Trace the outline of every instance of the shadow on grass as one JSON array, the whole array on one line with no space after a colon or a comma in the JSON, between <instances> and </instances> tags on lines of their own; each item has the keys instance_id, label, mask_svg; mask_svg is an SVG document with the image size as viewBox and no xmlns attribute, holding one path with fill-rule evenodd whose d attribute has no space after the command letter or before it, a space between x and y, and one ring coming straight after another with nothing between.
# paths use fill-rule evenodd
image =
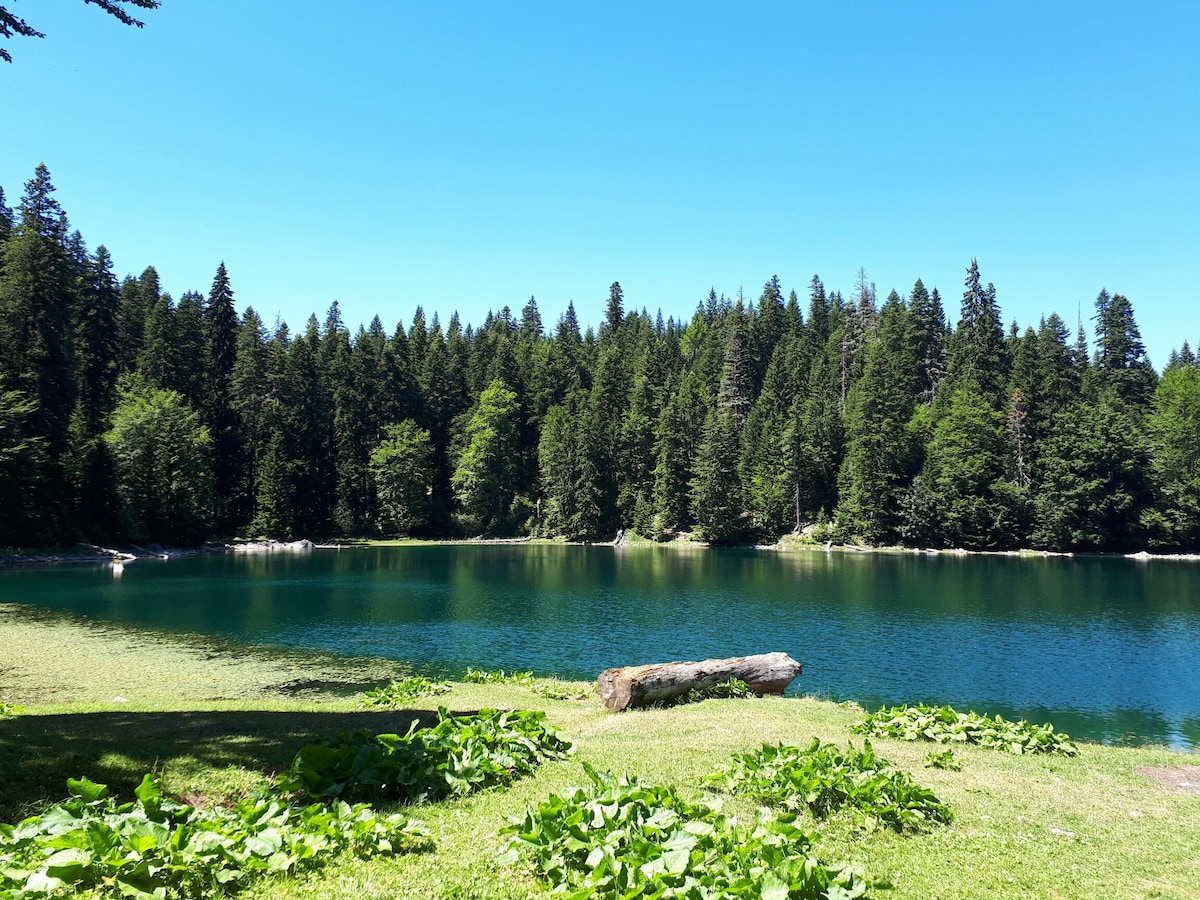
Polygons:
<instances>
[{"instance_id":1,"label":"shadow on grass","mask_svg":"<svg viewBox=\"0 0 1200 900\"><path fill-rule=\"evenodd\" d=\"M108 712L6 717L0 720L0 822L13 822L36 811L41 804L60 800L66 796L66 779L84 776L109 786L118 797L132 800L132 791L145 773L158 771L171 762L182 761L186 768L219 770L234 767L267 775L287 769L300 747L345 729L364 729L374 733L406 733L414 720L422 727L436 723L436 713L428 710L393 710L342 713L257 711L135 712Z\"/></svg>"}]
</instances>

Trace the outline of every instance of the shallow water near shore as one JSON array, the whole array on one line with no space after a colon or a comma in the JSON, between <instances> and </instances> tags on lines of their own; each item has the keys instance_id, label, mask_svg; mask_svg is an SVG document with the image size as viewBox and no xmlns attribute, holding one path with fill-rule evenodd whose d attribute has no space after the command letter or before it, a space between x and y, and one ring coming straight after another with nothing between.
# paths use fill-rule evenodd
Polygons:
<instances>
[{"instance_id":1,"label":"shallow water near shore","mask_svg":"<svg viewBox=\"0 0 1200 900\"><path fill-rule=\"evenodd\" d=\"M785 650L806 667L792 689L867 706L923 701L1052 723L1076 738L1200 748L1200 564L1120 559L969 557L702 549L487 545L379 547L263 555L247 554L130 562L116 575L109 564L0 571L0 600L107 622L216 636L248 644L402 660L432 674L459 676L468 666L592 680L604 667Z\"/></svg>"}]
</instances>

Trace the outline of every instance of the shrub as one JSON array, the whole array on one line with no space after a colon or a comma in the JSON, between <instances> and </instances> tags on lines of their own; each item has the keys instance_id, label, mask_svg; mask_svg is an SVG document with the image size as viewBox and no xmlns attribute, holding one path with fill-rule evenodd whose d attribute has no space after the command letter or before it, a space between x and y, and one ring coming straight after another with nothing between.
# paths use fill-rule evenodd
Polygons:
<instances>
[{"instance_id":1,"label":"shrub","mask_svg":"<svg viewBox=\"0 0 1200 900\"><path fill-rule=\"evenodd\" d=\"M412 676L399 680L394 680L385 685L367 691L359 705L363 707L392 707L404 702L423 696L443 694L449 692L453 686L447 682L434 682L421 676Z\"/></svg>"},{"instance_id":2,"label":"shrub","mask_svg":"<svg viewBox=\"0 0 1200 900\"><path fill-rule=\"evenodd\" d=\"M544 713L537 711L503 711L488 708L472 715L454 716L441 707L436 726L411 730L406 734L370 734L364 731L344 732L320 744L304 747L296 756L290 771L280 778L283 788L317 798L388 799L411 803L433 801L507 783L532 772L545 760L564 758L571 750L571 744L546 722Z\"/></svg>"},{"instance_id":3,"label":"shrub","mask_svg":"<svg viewBox=\"0 0 1200 900\"><path fill-rule=\"evenodd\" d=\"M932 793L876 754L868 741L861 750L851 746L845 751L817 739L806 749L783 745L764 745L757 752L734 755L734 762L709 776L708 782L732 793L746 794L761 802L794 810L805 809L821 819L846 806L861 815L867 828L882 824L897 830L918 830L932 823L950 821L950 809Z\"/></svg>"},{"instance_id":4,"label":"shrub","mask_svg":"<svg viewBox=\"0 0 1200 900\"><path fill-rule=\"evenodd\" d=\"M973 713L959 713L949 706L934 706L918 705L883 708L850 728L853 732L873 736L889 737L909 741L927 741L937 743L968 743L990 748L1003 749L1016 754L1034 753L1076 756L1080 751L1067 735L1054 732L1052 724L1037 726L1024 720L1011 722L998 715L990 718Z\"/></svg>"},{"instance_id":5,"label":"shrub","mask_svg":"<svg viewBox=\"0 0 1200 900\"><path fill-rule=\"evenodd\" d=\"M364 806L351 806L343 802L296 807L267 789L228 808L198 809L164 797L157 781L147 774L137 789L135 802L117 805L104 786L85 779L68 781L70 799L14 826L0 824L0 897L32 898L90 888L134 898L199 897L232 893L258 878L315 868L347 849L364 856L405 852L427 845L426 835L419 827L399 815L382 816Z\"/></svg>"},{"instance_id":6,"label":"shrub","mask_svg":"<svg viewBox=\"0 0 1200 900\"><path fill-rule=\"evenodd\" d=\"M524 859L556 894L574 900L589 898L763 898L767 900L859 897L866 891L862 874L847 866L825 866L812 855L813 836L795 825L795 815L776 815L763 811L753 825L740 825L710 804L681 797L673 787L641 786L631 777L618 779L584 764L592 785L574 789L564 795L554 794L521 817L513 817L501 832L511 836L501 849L500 861L511 864Z\"/></svg>"}]
</instances>

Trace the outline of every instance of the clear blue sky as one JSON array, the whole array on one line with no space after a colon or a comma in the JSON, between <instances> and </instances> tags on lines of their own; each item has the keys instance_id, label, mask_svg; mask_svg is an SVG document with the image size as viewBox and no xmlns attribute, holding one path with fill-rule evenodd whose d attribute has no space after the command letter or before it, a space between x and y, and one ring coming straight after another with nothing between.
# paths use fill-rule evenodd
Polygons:
<instances>
[{"instance_id":1,"label":"clear blue sky","mask_svg":"<svg viewBox=\"0 0 1200 900\"><path fill-rule=\"evenodd\" d=\"M884 297L893 286L904 294L918 277L941 290L951 322L958 318L965 268L977 256L984 279L995 283L1004 316L1025 326L1056 310L1074 327L1078 309L1087 321L1100 288L1129 296L1156 366L1185 338L1200 343L1200 2L808 3L658 3L165 0L138 32L78 0L5 0L47 38L8 40L14 63L0 66L0 182L14 204L39 161L49 165L62 204L91 247L106 243L121 276L153 263L170 293L209 289L218 261L226 261L238 303L298 327L337 298L352 329L378 312L389 330L418 306L480 324L488 309L519 308L534 294L549 328L572 299L583 323L598 324L611 281L623 283L627 306L687 318L709 289L756 298L772 273L804 299L812 274L848 294L861 265Z\"/></svg>"}]
</instances>

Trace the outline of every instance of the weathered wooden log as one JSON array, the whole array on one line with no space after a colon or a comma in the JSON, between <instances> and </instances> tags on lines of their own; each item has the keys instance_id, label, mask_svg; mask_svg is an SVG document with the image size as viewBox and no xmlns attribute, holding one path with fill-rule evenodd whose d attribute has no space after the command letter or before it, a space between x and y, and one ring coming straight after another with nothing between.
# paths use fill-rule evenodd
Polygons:
<instances>
[{"instance_id":1,"label":"weathered wooden log","mask_svg":"<svg viewBox=\"0 0 1200 900\"><path fill-rule=\"evenodd\" d=\"M674 662L607 669L598 676L598 693L605 705L615 711L667 701L683 695L694 689L703 690L736 678L743 682L756 694L781 694L802 671L802 666L784 652L776 652L751 656L690 662Z\"/></svg>"}]
</instances>

